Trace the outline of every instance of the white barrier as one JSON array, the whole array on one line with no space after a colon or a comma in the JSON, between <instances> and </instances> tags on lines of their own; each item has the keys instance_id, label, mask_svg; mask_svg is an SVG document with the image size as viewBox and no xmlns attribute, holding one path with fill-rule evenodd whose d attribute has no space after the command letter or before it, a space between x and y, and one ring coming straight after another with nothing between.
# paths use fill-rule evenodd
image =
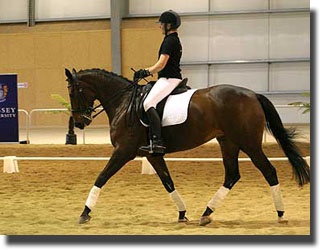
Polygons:
<instances>
[{"instance_id":1,"label":"white barrier","mask_svg":"<svg viewBox=\"0 0 320 250\"><path fill-rule=\"evenodd\" d=\"M156 172L152 166L149 162L144 156L142 159L142 167L141 174L156 174Z\"/></svg>"},{"instance_id":2,"label":"white barrier","mask_svg":"<svg viewBox=\"0 0 320 250\"><path fill-rule=\"evenodd\" d=\"M5 156L7 157L3 157L4 162L3 165L3 172L6 173L15 173L19 172L19 170L16 157L14 156Z\"/></svg>"},{"instance_id":3,"label":"white barrier","mask_svg":"<svg viewBox=\"0 0 320 250\"><path fill-rule=\"evenodd\" d=\"M4 157L0 157L0 160L4 160L4 173L5 171L5 166L8 166L8 164L12 164L9 166L17 166L14 168L18 169L17 160L35 160L46 161L50 160L57 161L67 161L71 160L76 161L83 161L81 160L90 161L105 161L110 160L110 157L25 157L8 156ZM169 161L176 162L185 162L189 161L206 162L222 162L224 158L164 158L168 163ZM154 174L155 172L151 164L147 161L145 157L136 157L133 161L142 161L142 174ZM288 161L288 158L284 157L270 157L268 161ZM251 158L239 158L238 161L243 162L251 161ZM304 158L310 166L310 156L306 156L308 157L304 157Z\"/></svg>"}]
</instances>

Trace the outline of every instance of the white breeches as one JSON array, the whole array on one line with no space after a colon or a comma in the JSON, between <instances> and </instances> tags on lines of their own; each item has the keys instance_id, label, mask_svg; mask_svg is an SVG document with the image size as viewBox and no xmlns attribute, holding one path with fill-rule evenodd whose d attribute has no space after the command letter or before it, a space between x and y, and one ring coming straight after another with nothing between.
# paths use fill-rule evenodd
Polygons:
<instances>
[{"instance_id":1,"label":"white breeches","mask_svg":"<svg viewBox=\"0 0 320 250\"><path fill-rule=\"evenodd\" d=\"M170 79L164 78L160 78L155 84L146 98L143 104L145 112L146 111L151 107L156 108L157 104L167 96L178 86L181 81L181 79L173 78L168 78Z\"/></svg>"}]
</instances>

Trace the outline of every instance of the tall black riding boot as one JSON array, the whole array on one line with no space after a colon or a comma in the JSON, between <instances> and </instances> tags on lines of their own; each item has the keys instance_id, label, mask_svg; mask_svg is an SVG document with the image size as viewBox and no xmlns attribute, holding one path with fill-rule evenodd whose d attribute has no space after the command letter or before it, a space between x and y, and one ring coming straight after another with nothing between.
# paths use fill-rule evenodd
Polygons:
<instances>
[{"instance_id":1,"label":"tall black riding boot","mask_svg":"<svg viewBox=\"0 0 320 250\"><path fill-rule=\"evenodd\" d=\"M159 116L155 108L151 107L146 112L147 115L149 120L150 126L151 136L150 141L150 145L140 147L140 150L146 151L150 153L157 153L162 154L164 153L166 148L163 141L161 137L161 121Z\"/></svg>"}]
</instances>

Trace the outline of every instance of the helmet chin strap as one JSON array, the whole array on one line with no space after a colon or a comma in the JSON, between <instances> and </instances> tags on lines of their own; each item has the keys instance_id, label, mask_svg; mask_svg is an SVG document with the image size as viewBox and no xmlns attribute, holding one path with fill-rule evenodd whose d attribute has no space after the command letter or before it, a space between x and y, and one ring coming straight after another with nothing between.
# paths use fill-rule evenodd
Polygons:
<instances>
[{"instance_id":1,"label":"helmet chin strap","mask_svg":"<svg viewBox=\"0 0 320 250\"><path fill-rule=\"evenodd\" d=\"M168 29L168 23L165 23L164 26L165 32L165 36L167 36L169 30L170 32L170 29Z\"/></svg>"}]
</instances>

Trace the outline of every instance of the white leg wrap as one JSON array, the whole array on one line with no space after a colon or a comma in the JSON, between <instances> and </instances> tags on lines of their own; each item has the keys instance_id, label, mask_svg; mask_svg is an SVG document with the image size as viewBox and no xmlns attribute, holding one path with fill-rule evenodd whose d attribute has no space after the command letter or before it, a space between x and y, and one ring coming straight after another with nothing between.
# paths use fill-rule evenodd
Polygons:
<instances>
[{"instance_id":1,"label":"white leg wrap","mask_svg":"<svg viewBox=\"0 0 320 250\"><path fill-rule=\"evenodd\" d=\"M284 211L284 206L282 197L280 188L280 184L278 184L274 186L269 187L271 188L271 193L274 204L277 211Z\"/></svg>"},{"instance_id":2,"label":"white leg wrap","mask_svg":"<svg viewBox=\"0 0 320 250\"><path fill-rule=\"evenodd\" d=\"M88 207L92 210L94 206L95 206L100 193L101 189L95 186L93 186L90 192L86 202L85 205Z\"/></svg>"},{"instance_id":3,"label":"white leg wrap","mask_svg":"<svg viewBox=\"0 0 320 250\"><path fill-rule=\"evenodd\" d=\"M176 190L174 191L169 194L172 200L173 200L177 207L178 211L186 211L186 207L181 197L177 191Z\"/></svg>"},{"instance_id":4,"label":"white leg wrap","mask_svg":"<svg viewBox=\"0 0 320 250\"><path fill-rule=\"evenodd\" d=\"M218 191L217 191L213 197L209 202L207 206L211 209L214 210L218 208L221 204L222 202L225 198L230 190L230 189L227 188L223 186L221 186Z\"/></svg>"}]
</instances>

